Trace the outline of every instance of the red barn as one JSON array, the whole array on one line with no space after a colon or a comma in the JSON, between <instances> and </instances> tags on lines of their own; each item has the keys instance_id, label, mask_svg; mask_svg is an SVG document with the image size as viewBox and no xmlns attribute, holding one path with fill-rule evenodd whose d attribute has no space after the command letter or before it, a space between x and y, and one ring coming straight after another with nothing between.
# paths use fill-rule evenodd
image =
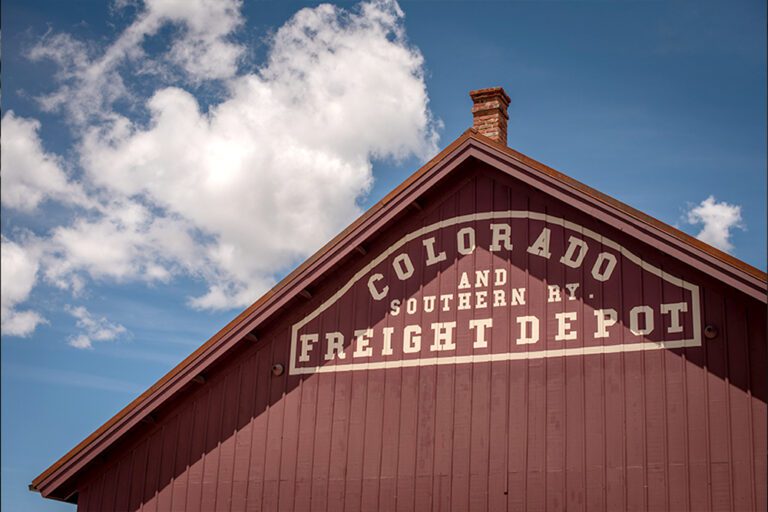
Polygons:
<instances>
[{"instance_id":1,"label":"red barn","mask_svg":"<svg viewBox=\"0 0 768 512\"><path fill-rule=\"evenodd\" d=\"M508 96L497 88L471 92L475 125L139 397L35 479L31 486L45 497L77 503L79 511L412 510L766 510L766 398L766 274L505 146Z\"/></svg>"}]
</instances>

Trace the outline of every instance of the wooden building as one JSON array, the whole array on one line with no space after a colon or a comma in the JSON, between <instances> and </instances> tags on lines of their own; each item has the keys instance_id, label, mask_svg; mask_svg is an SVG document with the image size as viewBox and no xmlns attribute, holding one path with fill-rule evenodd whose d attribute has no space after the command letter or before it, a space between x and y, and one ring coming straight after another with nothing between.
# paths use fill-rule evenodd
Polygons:
<instances>
[{"instance_id":1,"label":"wooden building","mask_svg":"<svg viewBox=\"0 0 768 512\"><path fill-rule=\"evenodd\" d=\"M124 409L36 478L30 487L48 498L77 503L79 511L107 511L407 510L421 511L604 510L767 510L766 274L505 146L508 96L496 88L471 92L475 125Z\"/></svg>"}]
</instances>

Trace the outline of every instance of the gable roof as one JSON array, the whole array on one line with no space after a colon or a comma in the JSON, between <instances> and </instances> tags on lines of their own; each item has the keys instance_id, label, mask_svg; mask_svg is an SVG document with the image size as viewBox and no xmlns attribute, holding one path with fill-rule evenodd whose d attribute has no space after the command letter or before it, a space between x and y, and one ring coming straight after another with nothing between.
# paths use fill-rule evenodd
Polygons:
<instances>
[{"instance_id":1,"label":"gable roof","mask_svg":"<svg viewBox=\"0 0 768 512\"><path fill-rule=\"evenodd\" d=\"M327 272L454 169L469 158L481 160L559 199L576 205L582 210L601 220L618 225L629 235L653 245L758 300L766 302L766 274L746 263L510 148L469 129L339 234L148 389L33 480L29 489L41 492L45 497L67 501L76 501L74 479L87 465L159 407L170 399L245 338L257 327L275 314L303 291L322 278Z\"/></svg>"}]
</instances>

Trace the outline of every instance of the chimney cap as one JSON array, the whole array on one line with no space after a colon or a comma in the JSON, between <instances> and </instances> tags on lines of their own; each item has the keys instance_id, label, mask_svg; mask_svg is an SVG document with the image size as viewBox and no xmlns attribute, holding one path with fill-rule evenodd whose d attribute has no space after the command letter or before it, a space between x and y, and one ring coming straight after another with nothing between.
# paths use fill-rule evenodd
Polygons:
<instances>
[{"instance_id":1,"label":"chimney cap","mask_svg":"<svg viewBox=\"0 0 768 512\"><path fill-rule=\"evenodd\" d=\"M475 103L482 101L486 101L492 98L496 98L503 99L508 107L511 100L505 91L503 87L493 87L489 88L484 88L470 91L469 94Z\"/></svg>"}]
</instances>

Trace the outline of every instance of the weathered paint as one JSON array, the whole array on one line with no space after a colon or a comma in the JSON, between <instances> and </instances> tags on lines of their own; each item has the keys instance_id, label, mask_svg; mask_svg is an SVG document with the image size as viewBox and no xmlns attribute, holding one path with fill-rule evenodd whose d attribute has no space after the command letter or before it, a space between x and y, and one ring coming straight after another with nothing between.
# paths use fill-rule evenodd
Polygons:
<instances>
[{"instance_id":1,"label":"weathered paint","mask_svg":"<svg viewBox=\"0 0 768 512\"><path fill-rule=\"evenodd\" d=\"M766 506L766 318L764 305L652 247L493 169L471 160L420 202L421 211L412 211L367 244L366 255L346 264L317 287L303 305L287 310L258 332L258 343L244 343L208 373L205 383L191 388L155 413L156 423L134 431L78 480L78 508L84 511L135 510L566 510L764 510ZM406 235L443 221L481 212L531 212L566 221L607 238L620 247L619 278L599 282L591 278L589 264L570 269L553 256L564 252L569 228L554 221L550 260L516 249L502 259L526 279L526 312L541 318L542 345L571 343L548 338L559 326L551 312L567 303L547 303L547 284L577 283L592 301L577 299L580 318L595 318L590 311L603 304L617 304L622 316L637 304L692 303L695 290L701 317L696 326L687 323L679 340L695 340L698 346L519 359L452 364L436 364L273 376L273 362L290 367L293 329ZM426 266L420 237L413 249L414 277L400 281L391 265L384 276L393 296L422 296L455 289L462 275L503 263L488 247L487 230L473 253L433 266ZM336 330L348 332L384 321L399 329L413 322L404 315L375 314L367 282L352 287L321 318ZM521 250L540 233L543 220L529 215L514 221L513 246ZM604 344L664 343L668 338L639 339L620 324L618 337ZM490 308L494 325L514 325L514 309ZM478 311L453 309L441 320L467 324ZM697 338L694 331L712 323L720 330L715 339ZM457 351L471 348L473 332L456 333ZM492 338L490 353L508 353L509 339ZM437 245L447 248L456 229L435 232ZM666 280L647 270L652 266L675 279ZM345 352L353 353L354 341L347 337ZM646 262L639 266L628 253Z\"/></svg>"}]
</instances>

